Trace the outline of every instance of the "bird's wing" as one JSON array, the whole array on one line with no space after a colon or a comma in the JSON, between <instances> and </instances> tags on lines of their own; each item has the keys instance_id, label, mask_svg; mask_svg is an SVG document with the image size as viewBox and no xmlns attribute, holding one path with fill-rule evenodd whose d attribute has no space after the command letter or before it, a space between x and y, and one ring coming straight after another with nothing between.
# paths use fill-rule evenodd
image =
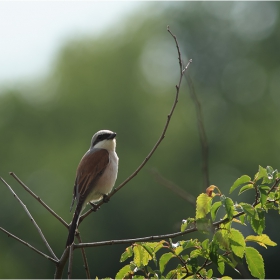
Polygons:
<instances>
[{"instance_id":1,"label":"bird's wing","mask_svg":"<svg viewBox=\"0 0 280 280\"><path fill-rule=\"evenodd\" d=\"M76 190L76 194L80 196L87 196L91 189L103 173L109 163L109 152L105 149L93 149L85 154L80 163L77 169L77 173L75 185Z\"/></svg>"}]
</instances>

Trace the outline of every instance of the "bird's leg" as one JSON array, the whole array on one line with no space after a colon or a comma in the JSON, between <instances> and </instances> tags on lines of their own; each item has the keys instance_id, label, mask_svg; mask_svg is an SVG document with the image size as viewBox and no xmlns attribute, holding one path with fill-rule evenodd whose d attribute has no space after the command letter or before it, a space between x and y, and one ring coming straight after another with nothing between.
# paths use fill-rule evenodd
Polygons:
<instances>
[{"instance_id":1,"label":"bird's leg","mask_svg":"<svg viewBox=\"0 0 280 280\"><path fill-rule=\"evenodd\" d=\"M109 196L105 194L103 194L103 201L104 203L108 203L110 200Z\"/></svg>"},{"instance_id":2,"label":"bird's leg","mask_svg":"<svg viewBox=\"0 0 280 280\"><path fill-rule=\"evenodd\" d=\"M96 212L98 210L99 210L100 207L95 204L91 202L88 203L92 206L93 211Z\"/></svg>"}]
</instances>

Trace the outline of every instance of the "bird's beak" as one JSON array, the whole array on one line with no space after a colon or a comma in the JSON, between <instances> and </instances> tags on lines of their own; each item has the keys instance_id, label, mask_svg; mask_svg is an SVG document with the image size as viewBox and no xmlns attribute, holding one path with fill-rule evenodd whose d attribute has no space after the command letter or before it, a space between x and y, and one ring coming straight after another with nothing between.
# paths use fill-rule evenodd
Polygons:
<instances>
[{"instance_id":1,"label":"bird's beak","mask_svg":"<svg viewBox=\"0 0 280 280\"><path fill-rule=\"evenodd\" d=\"M112 133L107 139L107 140L112 139L114 139L115 138L117 134L116 133Z\"/></svg>"}]
</instances>

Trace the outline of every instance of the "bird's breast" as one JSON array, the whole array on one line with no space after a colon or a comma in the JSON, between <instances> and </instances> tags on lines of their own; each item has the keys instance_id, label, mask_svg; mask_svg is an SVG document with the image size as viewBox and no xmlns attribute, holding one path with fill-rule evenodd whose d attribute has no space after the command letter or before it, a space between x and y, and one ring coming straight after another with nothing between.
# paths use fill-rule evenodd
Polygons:
<instances>
[{"instance_id":1,"label":"bird's breast","mask_svg":"<svg viewBox=\"0 0 280 280\"><path fill-rule=\"evenodd\" d=\"M88 200L89 201L93 203L98 201L102 198L104 194L109 194L114 186L115 182L117 178L118 168L118 159L119 161L117 154L114 152L109 152L109 162L106 168L94 187L93 187L92 191L89 195Z\"/></svg>"}]
</instances>

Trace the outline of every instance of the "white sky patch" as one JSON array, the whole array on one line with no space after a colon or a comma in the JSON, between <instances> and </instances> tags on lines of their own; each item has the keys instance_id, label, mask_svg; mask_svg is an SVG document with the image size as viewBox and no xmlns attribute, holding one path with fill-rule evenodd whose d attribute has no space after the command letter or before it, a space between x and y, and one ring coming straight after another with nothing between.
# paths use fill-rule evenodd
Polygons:
<instances>
[{"instance_id":1,"label":"white sky patch","mask_svg":"<svg viewBox=\"0 0 280 280\"><path fill-rule=\"evenodd\" d=\"M52 63L52 59L59 48L67 39L75 36L90 35L99 35L115 23L119 22L121 18L130 13L143 3L137 2L122 2L114 1L110 2L70 1L48 1L16 2L7 1L5 2L0 2L0 87L6 84L11 84L44 75L49 69Z\"/></svg>"}]
</instances>

